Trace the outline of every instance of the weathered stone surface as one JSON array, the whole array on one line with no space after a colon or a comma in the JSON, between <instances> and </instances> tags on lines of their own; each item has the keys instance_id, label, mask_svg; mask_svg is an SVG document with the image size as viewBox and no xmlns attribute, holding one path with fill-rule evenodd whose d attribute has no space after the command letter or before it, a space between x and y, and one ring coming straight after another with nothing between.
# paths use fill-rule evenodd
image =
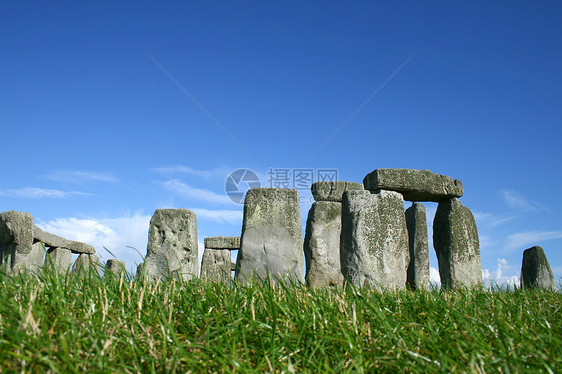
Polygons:
<instances>
[{"instance_id":1,"label":"weathered stone surface","mask_svg":"<svg viewBox=\"0 0 562 374\"><path fill-rule=\"evenodd\" d=\"M96 251L94 247L88 244L76 241L72 241L56 235L51 233L46 232L42 230L39 227L35 226L33 228L33 234L35 242L39 241L43 243L48 247L65 248L71 250L71 252L79 254L83 253L88 254L94 254Z\"/></svg>"},{"instance_id":2,"label":"weathered stone surface","mask_svg":"<svg viewBox=\"0 0 562 374\"><path fill-rule=\"evenodd\" d=\"M33 244L29 253L24 254L16 252L15 256L13 258L13 265L12 272L16 273L21 272L36 274L43 268L43 266L45 255L45 250L44 246L40 243Z\"/></svg>"},{"instance_id":3,"label":"weathered stone surface","mask_svg":"<svg viewBox=\"0 0 562 374\"><path fill-rule=\"evenodd\" d=\"M201 279L210 280L208 281L230 283L231 279L231 269L232 265L231 258L231 252L227 249L215 249L205 248L202 259L201 270Z\"/></svg>"},{"instance_id":4,"label":"weathered stone surface","mask_svg":"<svg viewBox=\"0 0 562 374\"><path fill-rule=\"evenodd\" d=\"M521 273L521 288L539 288L551 290L557 290L555 279L542 247L538 246L534 246L525 250L523 254Z\"/></svg>"},{"instance_id":5,"label":"weathered stone surface","mask_svg":"<svg viewBox=\"0 0 562 374\"><path fill-rule=\"evenodd\" d=\"M204 239L205 248L212 249L223 249L238 250L240 247L240 237L217 236L218 237L208 237Z\"/></svg>"},{"instance_id":6,"label":"weathered stone surface","mask_svg":"<svg viewBox=\"0 0 562 374\"><path fill-rule=\"evenodd\" d=\"M342 214L341 259L342 272L346 280L357 286L370 286L382 290L392 290L405 288L409 261L408 234L405 219L402 194L391 191L380 191L374 194L367 191L347 191L343 196Z\"/></svg>"},{"instance_id":7,"label":"weathered stone surface","mask_svg":"<svg viewBox=\"0 0 562 374\"><path fill-rule=\"evenodd\" d=\"M51 247L48 251L45 257L44 268L46 272L50 269L54 269L61 274L66 274L70 269L72 262L71 250L64 248L59 248Z\"/></svg>"},{"instance_id":8,"label":"weathered stone surface","mask_svg":"<svg viewBox=\"0 0 562 374\"><path fill-rule=\"evenodd\" d=\"M298 192L293 189L257 188L248 190L245 200L241 244L238 254L235 278L243 284L251 280L255 277L263 279L268 275L274 279L281 277L301 282L303 281L303 255L302 232Z\"/></svg>"},{"instance_id":9,"label":"weathered stone surface","mask_svg":"<svg viewBox=\"0 0 562 374\"><path fill-rule=\"evenodd\" d=\"M4 267L5 271L10 272L17 267L17 269L34 269L38 252L37 248L33 249L33 217L28 213L13 211L0 212L0 263ZM26 265L29 260L29 267Z\"/></svg>"},{"instance_id":10,"label":"weathered stone surface","mask_svg":"<svg viewBox=\"0 0 562 374\"><path fill-rule=\"evenodd\" d=\"M363 182L365 189L374 192L381 190L388 190L400 192L407 201L432 201L437 202L455 197L461 197L463 194L463 187L461 182L450 177L433 173L428 170L400 169L376 169L365 177Z\"/></svg>"},{"instance_id":11,"label":"weathered stone surface","mask_svg":"<svg viewBox=\"0 0 562 374\"><path fill-rule=\"evenodd\" d=\"M406 211L405 214L409 238L410 261L407 274L407 283L413 289L425 289L429 288L429 258L428 235L426 212L424 205L415 201Z\"/></svg>"},{"instance_id":12,"label":"weathered stone surface","mask_svg":"<svg viewBox=\"0 0 562 374\"><path fill-rule=\"evenodd\" d=\"M480 256L478 232L474 218L470 210L466 207L456 198L442 201L438 205L433 224L433 241L439 264L439 269L442 285L446 287L462 286L469 287L482 283L482 272Z\"/></svg>"},{"instance_id":13,"label":"weathered stone surface","mask_svg":"<svg viewBox=\"0 0 562 374\"><path fill-rule=\"evenodd\" d=\"M100 265L98 256L94 254L80 254L74 264L70 273L75 276L100 276L100 272L99 272L101 265Z\"/></svg>"},{"instance_id":14,"label":"weathered stone surface","mask_svg":"<svg viewBox=\"0 0 562 374\"><path fill-rule=\"evenodd\" d=\"M148 238L147 254L144 265L143 270L148 278L151 279L175 277L187 280L197 276L198 272L198 255L197 226L196 215L192 211L185 209L157 209L151 219Z\"/></svg>"},{"instance_id":15,"label":"weathered stone surface","mask_svg":"<svg viewBox=\"0 0 562 374\"><path fill-rule=\"evenodd\" d=\"M309 212L307 222L304 243L304 252L306 260L306 278L307 284L314 287L327 286L339 286L343 284L343 276L341 272L340 253L341 218L342 204L338 202L326 201L317 201L312 206Z\"/></svg>"},{"instance_id":16,"label":"weathered stone surface","mask_svg":"<svg viewBox=\"0 0 562 374\"><path fill-rule=\"evenodd\" d=\"M117 259L110 259L106 262L105 266L105 270L104 277L113 276L120 277L122 273L123 274L126 273L126 266L124 261Z\"/></svg>"},{"instance_id":17,"label":"weathered stone surface","mask_svg":"<svg viewBox=\"0 0 562 374\"><path fill-rule=\"evenodd\" d=\"M350 190L362 190L364 189L363 185L359 183L340 181L321 181L311 184L311 191L315 201L325 201L342 202L342 197L344 192Z\"/></svg>"}]
</instances>

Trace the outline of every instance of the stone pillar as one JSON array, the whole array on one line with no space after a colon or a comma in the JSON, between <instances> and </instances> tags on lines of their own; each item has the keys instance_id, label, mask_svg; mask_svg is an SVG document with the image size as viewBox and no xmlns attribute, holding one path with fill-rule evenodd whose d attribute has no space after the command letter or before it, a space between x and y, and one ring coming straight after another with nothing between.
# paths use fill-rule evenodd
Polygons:
<instances>
[{"instance_id":1,"label":"stone pillar","mask_svg":"<svg viewBox=\"0 0 562 374\"><path fill-rule=\"evenodd\" d=\"M148 239L147 254L144 264L140 266L137 275L142 275L152 279L166 279L171 277L188 280L198 276L198 250L196 214L186 209L157 209L154 214L150 223Z\"/></svg>"},{"instance_id":2,"label":"stone pillar","mask_svg":"<svg viewBox=\"0 0 562 374\"><path fill-rule=\"evenodd\" d=\"M81 254L76 260L72 268L71 273L73 275L86 277L90 275L100 276L99 270L101 265L100 265L98 256L94 254Z\"/></svg>"},{"instance_id":3,"label":"stone pillar","mask_svg":"<svg viewBox=\"0 0 562 374\"><path fill-rule=\"evenodd\" d=\"M72 264L71 253L70 249L53 247L49 249L45 258L44 267L45 271L47 271L52 268L60 274L66 274L69 270Z\"/></svg>"},{"instance_id":4,"label":"stone pillar","mask_svg":"<svg viewBox=\"0 0 562 374\"><path fill-rule=\"evenodd\" d=\"M104 277L113 276L119 278L122 274L126 273L126 267L124 261L117 259L109 259L106 263Z\"/></svg>"},{"instance_id":5,"label":"stone pillar","mask_svg":"<svg viewBox=\"0 0 562 374\"><path fill-rule=\"evenodd\" d=\"M555 279L543 249L539 246L535 246L525 250L523 254L521 273L521 278L520 282L521 288L540 288L555 291L557 290Z\"/></svg>"},{"instance_id":6,"label":"stone pillar","mask_svg":"<svg viewBox=\"0 0 562 374\"><path fill-rule=\"evenodd\" d=\"M210 281L219 282L230 283L232 279L231 274L232 269L231 250L239 250L240 246L240 237L230 237L220 236L218 237L213 237L205 238L205 249L202 260L201 269L201 279L205 279Z\"/></svg>"},{"instance_id":7,"label":"stone pillar","mask_svg":"<svg viewBox=\"0 0 562 374\"><path fill-rule=\"evenodd\" d=\"M373 194L368 191L347 191L343 196L342 217L341 252L341 262L342 272L346 280L358 287L365 286L370 286L380 290L393 290L405 288L409 259L408 236L404 212L403 198L400 193L391 191L381 190Z\"/></svg>"},{"instance_id":8,"label":"stone pillar","mask_svg":"<svg viewBox=\"0 0 562 374\"><path fill-rule=\"evenodd\" d=\"M409 238L409 245L410 261L407 274L407 284L413 289L421 288L425 289L429 289L429 259L428 236L426 212L424 205L415 201L406 211L405 214Z\"/></svg>"},{"instance_id":9,"label":"stone pillar","mask_svg":"<svg viewBox=\"0 0 562 374\"><path fill-rule=\"evenodd\" d=\"M363 190L363 184L338 181L334 182L320 181L312 184L311 191L316 201L309 211L304 242L304 252L306 260L306 280L308 285L313 287L330 286L341 286L343 282L343 276L341 272L340 247L342 199L343 193L348 190Z\"/></svg>"},{"instance_id":10,"label":"stone pillar","mask_svg":"<svg viewBox=\"0 0 562 374\"><path fill-rule=\"evenodd\" d=\"M45 252L43 246L39 243L33 244L33 218L31 214L14 211L8 211L0 213L0 263L8 273L22 271L37 272L43 265L43 261Z\"/></svg>"},{"instance_id":11,"label":"stone pillar","mask_svg":"<svg viewBox=\"0 0 562 374\"><path fill-rule=\"evenodd\" d=\"M241 245L238 255L235 275L235 279L243 284L255 279L263 279L267 276L273 277L273 281L278 278L282 278L303 282L303 252L302 231L298 192L293 189L257 188L249 190L245 198Z\"/></svg>"},{"instance_id":12,"label":"stone pillar","mask_svg":"<svg viewBox=\"0 0 562 374\"><path fill-rule=\"evenodd\" d=\"M474 218L470 210L461 204L458 198L452 198L440 202L437 209L433 224L433 241L439 264L439 270L442 286L449 287L461 286L471 287L482 283L482 272L480 256L478 232Z\"/></svg>"}]
</instances>

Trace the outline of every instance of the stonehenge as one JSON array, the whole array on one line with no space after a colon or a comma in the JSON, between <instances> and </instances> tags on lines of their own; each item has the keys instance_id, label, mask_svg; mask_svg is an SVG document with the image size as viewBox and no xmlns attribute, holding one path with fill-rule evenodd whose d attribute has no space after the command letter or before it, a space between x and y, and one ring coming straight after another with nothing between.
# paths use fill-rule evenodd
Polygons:
<instances>
[{"instance_id":1,"label":"stonehenge","mask_svg":"<svg viewBox=\"0 0 562 374\"><path fill-rule=\"evenodd\" d=\"M288 281L303 282L304 275L302 230L298 191L293 189L269 188L255 188L249 190L245 198L240 249L238 253L235 275L235 280L244 285L253 280L264 280L268 276L273 283L282 278Z\"/></svg>"},{"instance_id":2,"label":"stonehenge","mask_svg":"<svg viewBox=\"0 0 562 374\"><path fill-rule=\"evenodd\" d=\"M245 196L241 237L221 236L205 238L200 271L198 261L197 221L195 213L186 209L156 209L150 222L146 257L137 269L137 276L152 280L173 278L187 281L198 277L207 281L231 283L234 270L234 281L243 285L253 281L269 280L274 283L281 279L306 284L311 287L342 286L348 283L358 287L370 287L381 290L426 289L430 288L429 271L429 243L426 210L423 201L438 202L433 224L433 244L437 257L442 286L446 288L473 287L483 283L478 232L473 213L459 201L464 192L462 183L458 180L426 170L396 169L377 169L366 175L362 183L338 181L319 181L310 186L314 201L308 213L304 239L303 235L298 190L285 188L251 188ZM84 275L90 271L99 276L100 266L108 277L125 273L125 262L114 259L101 266L95 248L88 244L70 240L45 231L34 225L32 214L16 211L0 212L0 267L5 273L36 272L51 269L61 274ZM555 279L541 246L524 250L520 282L521 288L556 289ZM235 263L231 261L232 251L239 251ZM405 209L405 201L412 202L411 206ZM72 254L79 256L72 265Z\"/></svg>"},{"instance_id":3,"label":"stonehenge","mask_svg":"<svg viewBox=\"0 0 562 374\"><path fill-rule=\"evenodd\" d=\"M204 243L205 247L202 259L201 268L201 273L200 278L210 281L229 283L231 282L231 271L235 270L235 264L232 263L231 258L231 250L239 250L240 246L240 237L233 237L219 236L205 238Z\"/></svg>"}]
</instances>

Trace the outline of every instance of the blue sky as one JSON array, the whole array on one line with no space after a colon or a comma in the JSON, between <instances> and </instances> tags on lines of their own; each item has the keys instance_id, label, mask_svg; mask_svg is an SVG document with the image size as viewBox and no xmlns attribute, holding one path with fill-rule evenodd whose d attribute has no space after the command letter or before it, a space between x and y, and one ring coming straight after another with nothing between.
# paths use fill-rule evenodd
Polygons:
<instances>
[{"instance_id":1,"label":"blue sky","mask_svg":"<svg viewBox=\"0 0 562 374\"><path fill-rule=\"evenodd\" d=\"M559 281L562 276L562 176L560 165L562 154L562 5L558 2L202 2L55 2L4 1L0 6L0 117L3 161L0 165L0 210L30 211L37 224L55 233L94 244L105 259L112 257L102 249L104 245L133 268L140 257L129 245L145 254L149 219L156 208L183 207L197 212L200 243L205 236L240 235L242 205L232 203L225 194L225 181L230 172L243 167L255 171L266 186L269 169L336 169L340 180L361 182L366 174L377 168L406 168L427 169L462 180L466 192L461 201L476 215L481 243L482 264L488 280L513 281L519 274L523 249L541 244ZM302 203L302 217L305 221L310 204ZM434 214L436 204L427 204L428 214ZM311 194L303 189L300 193L307 202Z\"/></svg>"}]
</instances>

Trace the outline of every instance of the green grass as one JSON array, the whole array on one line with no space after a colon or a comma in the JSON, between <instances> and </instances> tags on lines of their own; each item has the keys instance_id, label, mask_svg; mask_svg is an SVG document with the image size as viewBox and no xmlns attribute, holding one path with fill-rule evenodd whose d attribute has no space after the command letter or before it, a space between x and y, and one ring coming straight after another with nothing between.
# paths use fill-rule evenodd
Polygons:
<instances>
[{"instance_id":1,"label":"green grass","mask_svg":"<svg viewBox=\"0 0 562 374\"><path fill-rule=\"evenodd\" d=\"M299 285L272 286L268 284L233 287L199 281L152 283L124 279L74 278L47 274L40 278L0 275L0 367L3 372L27 371L36 372L276 372L461 372L562 372L562 296L558 293L535 291L492 291L480 289L469 291L406 291L395 293L383 293L349 287L343 291L324 289L313 290Z\"/></svg>"}]
</instances>

